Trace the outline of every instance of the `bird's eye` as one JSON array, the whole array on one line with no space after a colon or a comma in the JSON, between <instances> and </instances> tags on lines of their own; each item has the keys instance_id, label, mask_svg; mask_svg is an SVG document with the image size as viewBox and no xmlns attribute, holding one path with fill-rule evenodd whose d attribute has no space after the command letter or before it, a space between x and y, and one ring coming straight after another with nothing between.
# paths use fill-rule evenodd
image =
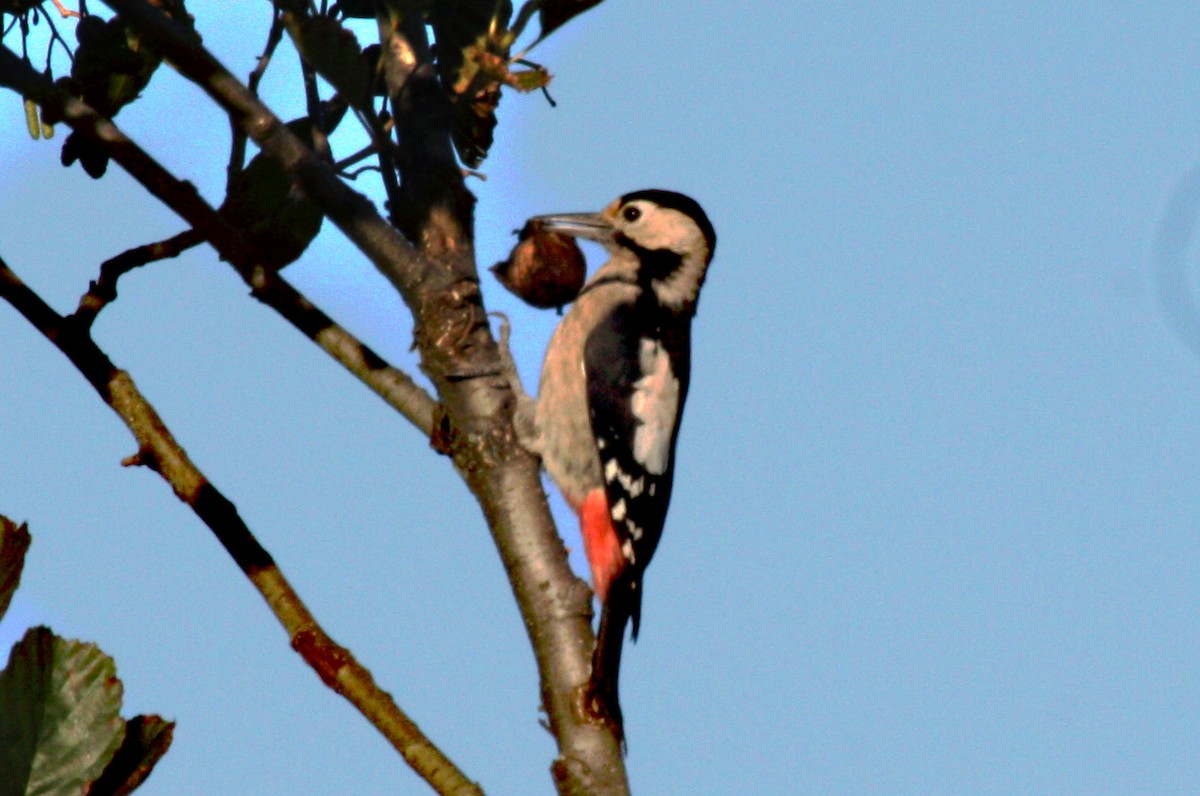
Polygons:
<instances>
[{"instance_id":1,"label":"bird's eye","mask_svg":"<svg viewBox=\"0 0 1200 796\"><path fill-rule=\"evenodd\" d=\"M634 206L627 206L623 212L623 216L626 221L631 222L637 221L641 217L642 213L638 207Z\"/></svg>"}]
</instances>

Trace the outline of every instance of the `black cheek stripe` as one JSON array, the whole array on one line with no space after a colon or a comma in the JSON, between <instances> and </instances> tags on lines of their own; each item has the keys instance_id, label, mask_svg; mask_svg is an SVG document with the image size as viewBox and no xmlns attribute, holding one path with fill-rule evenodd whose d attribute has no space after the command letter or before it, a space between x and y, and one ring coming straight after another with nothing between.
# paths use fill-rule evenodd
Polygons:
<instances>
[{"instance_id":1,"label":"black cheek stripe","mask_svg":"<svg viewBox=\"0 0 1200 796\"><path fill-rule=\"evenodd\" d=\"M640 246L630 238L622 233L618 233L615 238L617 243L623 247L635 253L641 264L639 271L640 282L647 285L651 279L661 280L673 273L682 264L682 255L668 249L650 249Z\"/></svg>"}]
</instances>

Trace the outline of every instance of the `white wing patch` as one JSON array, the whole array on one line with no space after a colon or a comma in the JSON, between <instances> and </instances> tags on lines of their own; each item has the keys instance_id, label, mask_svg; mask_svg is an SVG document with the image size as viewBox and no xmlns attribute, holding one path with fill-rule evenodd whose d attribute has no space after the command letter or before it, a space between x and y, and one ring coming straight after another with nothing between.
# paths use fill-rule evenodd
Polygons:
<instances>
[{"instance_id":1,"label":"white wing patch","mask_svg":"<svg viewBox=\"0 0 1200 796\"><path fill-rule=\"evenodd\" d=\"M639 349L639 366L643 375L634 385L634 393L631 400L631 410L639 422L634 432L633 447L633 458L651 475L663 475L669 466L671 440L679 402L679 382L672 370L669 356L658 340L641 339Z\"/></svg>"},{"instance_id":2,"label":"white wing patch","mask_svg":"<svg viewBox=\"0 0 1200 796\"><path fill-rule=\"evenodd\" d=\"M641 495L645 488L645 479L641 477L635 478L621 470L618 460L614 458L606 461L603 467L604 480L608 485L617 482L626 493L632 498L636 498Z\"/></svg>"}]
</instances>

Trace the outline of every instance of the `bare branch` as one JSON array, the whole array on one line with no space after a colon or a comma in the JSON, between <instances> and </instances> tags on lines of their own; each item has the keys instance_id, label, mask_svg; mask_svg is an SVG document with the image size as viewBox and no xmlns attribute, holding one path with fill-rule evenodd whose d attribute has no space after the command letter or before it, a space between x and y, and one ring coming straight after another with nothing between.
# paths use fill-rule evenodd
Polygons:
<instances>
[{"instance_id":1,"label":"bare branch","mask_svg":"<svg viewBox=\"0 0 1200 796\"><path fill-rule=\"evenodd\" d=\"M465 777L398 707L390 695L377 686L368 670L324 632L274 561L238 515L237 509L195 466L150 403L140 393L129 374L115 366L81 326L65 321L24 283L4 262L0 259L0 295L58 347L130 429L139 446L134 462L155 470L211 530L260 593L289 635L292 646L327 685L349 701L394 745L411 767L440 794L482 796L479 787Z\"/></svg>"},{"instance_id":2,"label":"bare branch","mask_svg":"<svg viewBox=\"0 0 1200 796\"><path fill-rule=\"evenodd\" d=\"M335 162L333 165L334 170L341 173L349 167L371 156L377 151L377 147L373 144L369 144L358 151L350 155ZM378 166L372 168L378 169Z\"/></svg>"},{"instance_id":3,"label":"bare branch","mask_svg":"<svg viewBox=\"0 0 1200 796\"><path fill-rule=\"evenodd\" d=\"M68 319L80 324L85 328L90 328L101 311L117 298L117 283L120 277L132 270L155 261L176 257L186 250L203 242L203 238L193 230L188 230L168 239L132 248L102 263L96 280L91 282L87 292L82 296L78 308Z\"/></svg>"},{"instance_id":4,"label":"bare branch","mask_svg":"<svg viewBox=\"0 0 1200 796\"><path fill-rule=\"evenodd\" d=\"M319 90L316 71L308 62L301 58L301 65L302 81L305 92L307 116L312 120L312 134L314 138L314 151L326 155L328 160L332 160L330 149L326 136L325 120Z\"/></svg>"},{"instance_id":5,"label":"bare branch","mask_svg":"<svg viewBox=\"0 0 1200 796\"><path fill-rule=\"evenodd\" d=\"M525 479L538 469L527 470L528 456L512 452L510 460L493 464L469 443L472 431L497 416L484 397L469 391L473 383L467 380L458 396L440 392L461 442L454 452L456 463L488 514L492 531L526 622L542 677L543 704L560 750L551 772L561 794L628 794L628 787L620 745L610 727L593 724L581 709L579 697L590 673L590 651L593 645L590 591L569 571L562 546L549 520L540 484L530 485ZM433 65L424 20L380 15L379 26L385 75L402 152L398 164L402 177L400 198L392 205L393 219L424 255L459 275L476 291L439 320L443 343L435 348L449 348L449 368L466 368L467 356L452 356L477 327L485 330L484 352L495 357L494 342L478 314L483 312L473 249L473 197L467 189L453 149L449 103ZM511 385L505 385L506 404L500 409L506 443L511 445ZM456 406L466 415L454 415Z\"/></svg>"},{"instance_id":6,"label":"bare branch","mask_svg":"<svg viewBox=\"0 0 1200 796\"><path fill-rule=\"evenodd\" d=\"M114 0L108 4L130 24L136 26L182 74L204 89L258 145L298 177L305 192L407 298L413 298L430 265L379 216L370 200L345 185L320 157L316 155L207 51L187 38L183 28L152 6L139 0Z\"/></svg>"},{"instance_id":7,"label":"bare branch","mask_svg":"<svg viewBox=\"0 0 1200 796\"><path fill-rule=\"evenodd\" d=\"M65 19L73 17L77 18L80 17L80 12L69 9L63 4L61 0L51 0L63 18Z\"/></svg>"},{"instance_id":8,"label":"bare branch","mask_svg":"<svg viewBox=\"0 0 1200 796\"><path fill-rule=\"evenodd\" d=\"M273 12L271 25L269 29L267 41L262 54L258 57L255 67L248 77L248 89L257 96L258 87L271 61L275 50L282 39L283 27L278 12ZM241 171L244 165L247 140L246 134L231 120L231 151L229 164L227 168L227 180L232 181L235 175Z\"/></svg>"},{"instance_id":9,"label":"bare branch","mask_svg":"<svg viewBox=\"0 0 1200 796\"><path fill-rule=\"evenodd\" d=\"M502 372L496 346L488 326L474 261L471 196L456 165L444 119L445 95L427 61L419 80L389 85L403 160L400 202L394 203L399 224L419 250L380 217L371 202L344 184L328 165L306 148L270 111L179 26L143 0L105 0L185 76L206 91L257 144L295 176L306 194L396 287L413 313L423 369L437 388L443 410L438 413L437 436L480 503L505 566L539 666L543 704L560 753L552 768L560 794L624 794L628 792L620 747L611 728L589 720L580 707L578 695L588 679L593 637L589 591L573 574L547 508L537 461L517 443L512 426L513 392ZM385 59L390 46L421 35L419 31L402 32L380 24ZM227 233L209 222L201 228L211 241Z\"/></svg>"},{"instance_id":10,"label":"bare branch","mask_svg":"<svg viewBox=\"0 0 1200 796\"><path fill-rule=\"evenodd\" d=\"M427 435L432 431L435 401L404 372L392 367L368 347L321 312L273 270L262 268L256 261L257 253L241 236L238 230L202 199L190 183L175 178L103 116L53 84L8 49L0 45L0 83L32 99L73 128L101 143L110 156L157 198L189 222L250 285L254 295L280 313Z\"/></svg>"}]
</instances>

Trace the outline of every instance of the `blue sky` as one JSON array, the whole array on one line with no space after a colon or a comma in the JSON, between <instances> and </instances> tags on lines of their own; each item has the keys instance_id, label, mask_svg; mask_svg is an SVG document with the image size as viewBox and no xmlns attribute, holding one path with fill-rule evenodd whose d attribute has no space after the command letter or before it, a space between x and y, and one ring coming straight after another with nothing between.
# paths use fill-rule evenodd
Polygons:
<instances>
[{"instance_id":1,"label":"blue sky","mask_svg":"<svg viewBox=\"0 0 1200 796\"><path fill-rule=\"evenodd\" d=\"M744 13L725 4L608 0L533 51L554 72L553 98L506 96L477 214L481 265L503 258L524 218L535 213L597 209L632 188L667 187L693 195L707 208L721 238L696 323L692 382L667 533L649 573L641 640L627 649L622 681L632 783L637 794L1192 793L1200 786L1200 425L1200 358L1168 320L1156 275L1167 269L1194 286L1196 247L1176 230L1159 241L1172 193L1186 190L1200 155L1200 10L1193 4L834 4L763 3ZM537 681L522 627L475 502L421 436L269 311L206 249L129 276L97 327L98 340L135 378L200 466L234 502L336 639L352 648L429 734L492 795L548 792L552 740L537 726ZM8 640L34 622L99 643L117 659L129 713L158 712L178 720L175 745L142 792L148 794L427 793L367 724L304 669L262 603L205 530L153 474L118 466L134 445L123 427L62 358L12 312L0 305L0 512L30 523L34 538L23 586L0 632ZM58 147L25 138L20 102L0 100L0 255L60 311L71 309L101 259L182 228L116 169L100 183L58 165ZM391 290L330 226L288 277L394 362L411 368L410 321ZM227 125L198 92L166 70L118 121L148 149L219 202ZM249 71L267 9L192 2L204 39L237 74ZM530 386L555 316L522 308L484 274L486 303L513 316L518 360ZM280 62L263 89L285 118L300 113ZM555 501L569 545L574 525Z\"/></svg>"}]
</instances>

